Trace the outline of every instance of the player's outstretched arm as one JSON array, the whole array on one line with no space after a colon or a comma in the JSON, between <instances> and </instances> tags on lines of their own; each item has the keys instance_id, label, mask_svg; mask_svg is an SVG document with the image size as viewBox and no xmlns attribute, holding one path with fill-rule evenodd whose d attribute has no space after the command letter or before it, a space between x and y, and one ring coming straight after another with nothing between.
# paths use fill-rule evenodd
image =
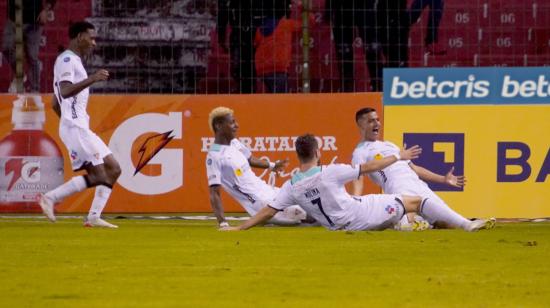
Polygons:
<instances>
[{"instance_id":1,"label":"player's outstretched arm","mask_svg":"<svg viewBox=\"0 0 550 308\"><path fill-rule=\"evenodd\" d=\"M462 175L458 176L454 175L454 167L451 167L450 171L445 175L440 175L420 166L416 165L411 162L410 167L418 174L419 178L425 181L436 183L446 184L450 186L459 188L464 186L466 182L466 178Z\"/></svg>"},{"instance_id":2,"label":"player's outstretched arm","mask_svg":"<svg viewBox=\"0 0 550 308\"><path fill-rule=\"evenodd\" d=\"M419 157L422 151L422 149L417 145L413 146L413 147L406 149L405 148L400 151L399 155L394 155L385 157L379 160L373 160L366 163L360 165L360 171L361 175L381 170L385 168L399 160L411 160Z\"/></svg>"},{"instance_id":3,"label":"player's outstretched arm","mask_svg":"<svg viewBox=\"0 0 550 308\"><path fill-rule=\"evenodd\" d=\"M87 78L79 82L74 84L70 82L66 81L62 81L59 85L60 89L60 94L63 99L75 96L76 95L86 88L87 88L96 82L101 81L106 81L109 77L109 71L101 69L96 72Z\"/></svg>"},{"instance_id":4,"label":"player's outstretched arm","mask_svg":"<svg viewBox=\"0 0 550 308\"><path fill-rule=\"evenodd\" d=\"M357 196L363 195L362 194L364 186L364 178L365 177L361 176L357 179L352 181L352 189L351 194Z\"/></svg>"},{"instance_id":5,"label":"player's outstretched arm","mask_svg":"<svg viewBox=\"0 0 550 308\"><path fill-rule=\"evenodd\" d=\"M213 186L209 186L209 191L210 203L216 218L220 227L229 226L224 216L224 211L221 200L220 191L220 185L211 185Z\"/></svg>"},{"instance_id":6,"label":"player's outstretched arm","mask_svg":"<svg viewBox=\"0 0 550 308\"><path fill-rule=\"evenodd\" d=\"M283 160L278 160L274 162L269 162L266 160L256 158L256 157L251 156L248 160L251 167L265 169L270 169L276 172L283 170L287 166L289 162L288 158Z\"/></svg>"},{"instance_id":7,"label":"player's outstretched arm","mask_svg":"<svg viewBox=\"0 0 550 308\"><path fill-rule=\"evenodd\" d=\"M255 226L263 223L267 221L273 217L278 211L270 206L265 206L255 215L249 219L239 226L233 227L224 227L219 229L222 231L237 231L246 230Z\"/></svg>"}]
</instances>

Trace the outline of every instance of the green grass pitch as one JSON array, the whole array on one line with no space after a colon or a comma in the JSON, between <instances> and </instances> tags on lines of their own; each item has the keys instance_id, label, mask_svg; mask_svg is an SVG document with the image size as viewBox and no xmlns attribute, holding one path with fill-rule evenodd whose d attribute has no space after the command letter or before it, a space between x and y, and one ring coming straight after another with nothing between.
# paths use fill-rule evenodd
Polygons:
<instances>
[{"instance_id":1,"label":"green grass pitch","mask_svg":"<svg viewBox=\"0 0 550 308\"><path fill-rule=\"evenodd\" d=\"M391 231L375 232L332 232L319 227L294 228L288 227L262 227L243 232L218 232L213 221L151 220L110 220L121 227L117 230L83 228L79 219L62 219L54 225L38 218L18 219L0 218L0 307L249 307L277 307L281 306L312 307L356 307L401 306L406 307L453 306L468 307L501 306L526 307L549 306L550 300L550 223L499 223L494 230L471 233L455 230L434 230L412 233Z\"/></svg>"}]
</instances>

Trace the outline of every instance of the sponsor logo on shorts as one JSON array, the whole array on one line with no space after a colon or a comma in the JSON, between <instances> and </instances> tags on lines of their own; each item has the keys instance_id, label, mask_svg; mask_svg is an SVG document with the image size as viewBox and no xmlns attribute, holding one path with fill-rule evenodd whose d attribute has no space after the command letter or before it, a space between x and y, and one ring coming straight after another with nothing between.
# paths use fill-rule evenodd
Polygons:
<instances>
[{"instance_id":1,"label":"sponsor logo on shorts","mask_svg":"<svg viewBox=\"0 0 550 308\"><path fill-rule=\"evenodd\" d=\"M453 166L455 175L464 175L464 149L465 141L463 133L404 133L403 142L409 146L418 145L422 148L422 155L417 159L413 163L424 167L435 173L445 175ZM428 183L429 187L434 191L463 191L463 187L457 188L445 184L433 183Z\"/></svg>"},{"instance_id":2,"label":"sponsor logo on shorts","mask_svg":"<svg viewBox=\"0 0 550 308\"><path fill-rule=\"evenodd\" d=\"M62 74L61 77L64 77L72 75L71 74L71 72L66 72Z\"/></svg>"}]
</instances>

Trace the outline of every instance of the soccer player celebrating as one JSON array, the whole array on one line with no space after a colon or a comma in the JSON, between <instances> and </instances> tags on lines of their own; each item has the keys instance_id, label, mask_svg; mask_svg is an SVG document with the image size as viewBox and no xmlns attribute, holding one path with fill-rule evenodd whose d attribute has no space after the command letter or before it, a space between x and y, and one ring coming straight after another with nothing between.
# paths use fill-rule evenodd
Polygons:
<instances>
[{"instance_id":1,"label":"soccer player celebrating","mask_svg":"<svg viewBox=\"0 0 550 308\"><path fill-rule=\"evenodd\" d=\"M210 146L206 159L206 166L209 188L210 202L220 227L225 227L229 226L225 218L220 195L220 185L235 199L242 205L249 215L253 216L267 204L272 202L277 193L277 189L269 185L254 174L250 167L269 169L277 172L287 166L289 160L279 160L274 163L252 157L250 150L235 137L239 127L232 110L225 107L217 107L210 112L209 119L209 125L215 136L214 144ZM269 222L284 225L295 225L306 219L306 213L298 206L291 206L285 211L274 216Z\"/></svg>"},{"instance_id":2,"label":"soccer player celebrating","mask_svg":"<svg viewBox=\"0 0 550 308\"><path fill-rule=\"evenodd\" d=\"M73 194L82 191L87 188L96 187L93 201L84 225L88 227L98 227L117 228L117 226L102 220L100 216L110 196L113 186L121 173L119 165L106 145L89 127L89 116L86 111L89 95L89 87L96 82L108 80L109 74L107 70L102 69L89 76L83 66L82 57L88 55L96 45L96 36L95 27L91 24L83 21L74 23L69 29L70 47L57 57L54 67L54 109L60 112L60 122L59 131L60 137L69 152L73 170L86 170L87 174L83 176L77 176L46 194L40 196L39 203L44 213L51 221L55 223L54 204Z\"/></svg>"},{"instance_id":3,"label":"soccer player celebrating","mask_svg":"<svg viewBox=\"0 0 550 308\"><path fill-rule=\"evenodd\" d=\"M400 195L370 195L355 197L348 194L345 188L345 184L363 175L386 167L398 161L414 159L421 153L421 149L417 146L402 150L395 154L378 160L355 166L340 164L334 164L327 166L319 166L320 152L317 141L313 135L308 134L299 137L295 143L296 150L300 164L300 171L284 184L274 201L262 209L253 217L238 227L231 227L221 228L225 231L245 230L265 221L280 211L294 204L299 205L322 225L331 230L382 230L393 226L407 213L416 213L428 210L426 214L430 216L432 211L427 208L433 207L432 203L419 197ZM470 222L468 230L473 231L478 230L484 222L480 220Z\"/></svg>"},{"instance_id":4,"label":"soccer player celebrating","mask_svg":"<svg viewBox=\"0 0 550 308\"><path fill-rule=\"evenodd\" d=\"M453 175L453 167L445 176L436 174L407 160L401 161L374 172L368 173L368 177L383 189L384 193L416 195L423 197L425 202L429 202L432 206L424 207L423 216L431 224L439 227L454 228L462 228L468 230L471 226L471 222L454 211L428 187L424 180L439 183L443 183L455 187L462 187L465 183L465 177ZM352 164L360 164L375 161L382 158L394 155L399 152L399 148L391 142L378 140L381 127L379 118L374 108L364 108L356 111L356 122L361 135L361 141L353 152ZM353 181L353 195L361 195L363 187L363 176ZM491 229L495 224L495 218L484 220L483 228ZM406 221L403 221L402 226L406 228Z\"/></svg>"}]
</instances>

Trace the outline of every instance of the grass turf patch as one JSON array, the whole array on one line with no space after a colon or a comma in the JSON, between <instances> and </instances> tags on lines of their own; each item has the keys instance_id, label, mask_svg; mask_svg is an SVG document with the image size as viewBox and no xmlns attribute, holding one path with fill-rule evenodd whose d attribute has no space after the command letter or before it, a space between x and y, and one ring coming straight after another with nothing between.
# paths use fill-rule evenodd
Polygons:
<instances>
[{"instance_id":1,"label":"grass turf patch","mask_svg":"<svg viewBox=\"0 0 550 308\"><path fill-rule=\"evenodd\" d=\"M149 220L110 220L121 227L117 230L83 228L80 221L74 219L62 220L55 224L36 219L0 219L0 307L33 306L101 307L170 306L278 306L282 305L303 306L425 306L429 305L460 306L545 306L550 300L547 290L550 283L550 268L546 263L549 255L550 223L517 223L499 224L494 230L469 233L457 230L435 230L413 233L391 231L375 232L331 232L322 228L262 227L243 232L218 232L213 221Z\"/></svg>"}]
</instances>

